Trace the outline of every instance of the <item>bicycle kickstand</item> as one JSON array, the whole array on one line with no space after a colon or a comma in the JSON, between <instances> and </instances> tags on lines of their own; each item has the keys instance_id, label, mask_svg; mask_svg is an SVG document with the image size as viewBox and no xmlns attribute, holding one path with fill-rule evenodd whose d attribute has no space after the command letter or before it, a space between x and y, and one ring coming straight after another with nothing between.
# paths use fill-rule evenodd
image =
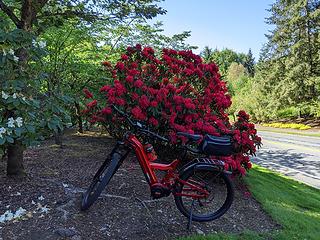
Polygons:
<instances>
[{"instance_id":1,"label":"bicycle kickstand","mask_svg":"<svg viewBox=\"0 0 320 240\"><path fill-rule=\"evenodd\" d=\"M195 199L193 199L191 207L189 220L188 223L187 230L190 231L191 226L192 222L192 218L193 214L194 203Z\"/></svg>"}]
</instances>

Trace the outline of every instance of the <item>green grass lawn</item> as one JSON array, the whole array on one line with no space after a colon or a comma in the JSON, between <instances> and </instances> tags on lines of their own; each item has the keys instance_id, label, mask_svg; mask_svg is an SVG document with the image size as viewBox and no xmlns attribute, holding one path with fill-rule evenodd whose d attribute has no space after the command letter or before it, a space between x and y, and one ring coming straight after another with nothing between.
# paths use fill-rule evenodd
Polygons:
<instances>
[{"instance_id":1,"label":"green grass lawn","mask_svg":"<svg viewBox=\"0 0 320 240\"><path fill-rule=\"evenodd\" d=\"M287 239L285 240L297 239L301 240L308 239L320 240L320 190L315 189L273 172L257 166L253 168L244 179L256 200L260 202L265 211L271 215L273 219L281 225L283 229L262 235L253 232L249 232L238 235L219 234L206 236L195 236L183 239L196 240L223 239Z\"/></svg>"}]
</instances>

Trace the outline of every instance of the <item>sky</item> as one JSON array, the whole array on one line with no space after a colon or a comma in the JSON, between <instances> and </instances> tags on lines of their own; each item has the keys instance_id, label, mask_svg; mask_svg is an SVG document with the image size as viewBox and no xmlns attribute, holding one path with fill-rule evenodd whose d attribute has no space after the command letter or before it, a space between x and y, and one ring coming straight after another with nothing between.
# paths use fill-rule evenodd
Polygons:
<instances>
[{"instance_id":1,"label":"sky","mask_svg":"<svg viewBox=\"0 0 320 240\"><path fill-rule=\"evenodd\" d=\"M170 36L187 30L191 30L191 37L185 42L200 47L193 52L199 53L205 46L218 49L229 48L239 52L247 53L250 47L256 60L259 58L259 53L263 43L267 41L265 34L273 27L265 23L265 18L269 16L269 12L265 10L269 8L274 1L270 0L166 0L158 5L167 10L167 14L157 17L156 20L164 23L163 29L165 34Z\"/></svg>"}]
</instances>

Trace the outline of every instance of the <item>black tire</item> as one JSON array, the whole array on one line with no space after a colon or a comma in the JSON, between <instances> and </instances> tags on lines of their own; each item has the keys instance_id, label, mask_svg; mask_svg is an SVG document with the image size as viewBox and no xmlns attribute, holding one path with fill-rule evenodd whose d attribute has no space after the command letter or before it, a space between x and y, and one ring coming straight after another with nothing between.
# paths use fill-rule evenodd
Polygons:
<instances>
[{"instance_id":1,"label":"black tire","mask_svg":"<svg viewBox=\"0 0 320 240\"><path fill-rule=\"evenodd\" d=\"M85 193L83 195L81 205L81 209L82 211L86 210L97 200L101 193L105 188L110 181L112 177L118 169L120 166L121 155L118 153L113 153L111 159L107 159L99 169L95 175L89 187Z\"/></svg>"},{"instance_id":2,"label":"black tire","mask_svg":"<svg viewBox=\"0 0 320 240\"><path fill-rule=\"evenodd\" d=\"M204 188L209 192L209 197L205 199L193 200L193 197L179 196L175 196L175 202L177 207L184 216L190 219L191 212L191 208L193 209L192 214L192 221L202 222L211 221L220 217L227 212L231 205L233 201L234 195L234 190L233 185L228 176L222 172L215 170L212 166L204 165L198 165L187 169L180 174L180 179L186 181L194 180L198 183L204 184ZM177 183L175 193L181 193L185 190L183 189L189 187L181 183ZM191 207L193 202L193 208ZM212 199L212 194L214 195Z\"/></svg>"}]
</instances>

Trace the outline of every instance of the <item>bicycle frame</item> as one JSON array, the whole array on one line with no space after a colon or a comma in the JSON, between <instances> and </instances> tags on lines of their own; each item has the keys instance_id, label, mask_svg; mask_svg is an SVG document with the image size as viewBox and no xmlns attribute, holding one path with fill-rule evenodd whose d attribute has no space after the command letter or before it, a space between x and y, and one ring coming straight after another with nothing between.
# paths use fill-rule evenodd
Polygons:
<instances>
[{"instance_id":1,"label":"bicycle frame","mask_svg":"<svg viewBox=\"0 0 320 240\"><path fill-rule=\"evenodd\" d=\"M151 189L153 186L162 187L167 187L172 193L173 185L178 182L185 184L190 188L185 191L193 192L197 192L197 194L193 193L180 193L176 196L184 196L191 197L196 199L203 198L207 197L209 193L198 184L194 181L188 182L181 180L178 173L176 173L176 169L180 161L176 159L169 164L166 164L150 162L142 144L138 138L132 133L125 133L124 139L124 143L134 150L140 165L145 176L147 181ZM155 170L166 171L166 174L160 182L155 173ZM173 190L173 194L176 195L176 194Z\"/></svg>"}]
</instances>

